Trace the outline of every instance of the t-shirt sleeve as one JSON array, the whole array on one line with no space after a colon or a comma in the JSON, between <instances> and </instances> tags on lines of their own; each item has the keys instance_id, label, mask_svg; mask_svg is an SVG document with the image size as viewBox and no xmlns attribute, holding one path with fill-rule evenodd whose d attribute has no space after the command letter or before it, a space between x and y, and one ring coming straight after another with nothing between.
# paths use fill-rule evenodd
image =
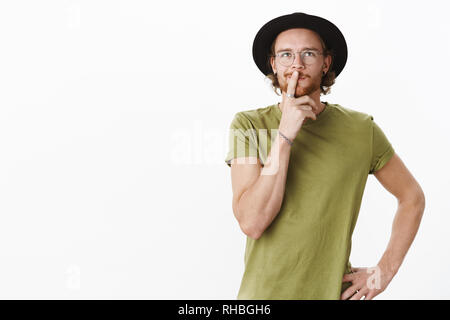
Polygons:
<instances>
[{"instance_id":1,"label":"t-shirt sleeve","mask_svg":"<svg viewBox=\"0 0 450 320\"><path fill-rule=\"evenodd\" d=\"M252 157L259 157L258 150L258 145L256 129L253 126L251 122L242 112L237 112L234 117L229 128L229 140L228 152L225 159L226 164L231 168L231 160L235 158Z\"/></svg>"},{"instance_id":2,"label":"t-shirt sleeve","mask_svg":"<svg viewBox=\"0 0 450 320\"><path fill-rule=\"evenodd\" d=\"M390 159L395 153L394 149L384 133L381 128L377 125L373 119L373 116L369 116L371 117L372 131L372 151L371 164L369 174L373 174L384 166Z\"/></svg>"}]
</instances>

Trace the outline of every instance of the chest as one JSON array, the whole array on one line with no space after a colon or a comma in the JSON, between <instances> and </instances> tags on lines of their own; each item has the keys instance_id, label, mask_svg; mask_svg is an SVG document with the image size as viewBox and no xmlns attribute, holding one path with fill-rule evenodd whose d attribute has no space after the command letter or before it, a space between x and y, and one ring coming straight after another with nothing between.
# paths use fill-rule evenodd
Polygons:
<instances>
[{"instance_id":1,"label":"chest","mask_svg":"<svg viewBox=\"0 0 450 320\"><path fill-rule=\"evenodd\" d=\"M335 130L313 131L307 131L301 132L295 141L291 151L289 170L289 175L295 178L302 179L311 183L319 184L332 184L357 179L368 170L370 164L371 150L370 136L365 128L344 127Z\"/></svg>"}]
</instances>

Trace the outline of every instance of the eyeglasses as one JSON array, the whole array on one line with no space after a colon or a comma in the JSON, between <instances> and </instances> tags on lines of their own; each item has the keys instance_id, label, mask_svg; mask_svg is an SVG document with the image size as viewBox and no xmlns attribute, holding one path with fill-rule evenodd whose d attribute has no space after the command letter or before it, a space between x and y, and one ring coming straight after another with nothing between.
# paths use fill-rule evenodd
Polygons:
<instances>
[{"instance_id":1,"label":"eyeglasses","mask_svg":"<svg viewBox=\"0 0 450 320\"><path fill-rule=\"evenodd\" d=\"M297 54L290 51L281 51L276 54L271 56L278 58L277 59L281 65L288 67L291 66L295 60ZM311 65L317 62L319 57L322 53L316 50L305 50L300 52L300 57L302 62L306 65Z\"/></svg>"}]
</instances>

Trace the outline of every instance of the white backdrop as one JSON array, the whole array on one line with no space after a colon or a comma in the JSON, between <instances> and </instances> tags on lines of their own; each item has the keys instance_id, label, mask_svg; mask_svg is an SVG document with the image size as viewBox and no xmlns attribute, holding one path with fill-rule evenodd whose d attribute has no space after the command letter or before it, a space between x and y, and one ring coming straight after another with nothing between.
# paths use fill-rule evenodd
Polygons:
<instances>
[{"instance_id":1,"label":"white backdrop","mask_svg":"<svg viewBox=\"0 0 450 320\"><path fill-rule=\"evenodd\" d=\"M299 11L321 16L335 23L346 37L349 53L347 64L331 90L322 100L371 114L426 193L426 208L419 232L400 270L387 289L375 299L450 299L449 203L450 175L447 167L450 162L448 122L450 105L447 101L450 47L447 1L248 1L162 1L1 1L0 9L0 298L115 299L235 299L243 272L245 239L232 213L230 168L225 164L228 128L234 114L239 111L267 106L279 101L252 60L251 47L255 34L264 23L277 16ZM351 261L354 266L374 266L380 258L388 242L397 202L373 176L369 176L353 241Z\"/></svg>"}]
</instances>

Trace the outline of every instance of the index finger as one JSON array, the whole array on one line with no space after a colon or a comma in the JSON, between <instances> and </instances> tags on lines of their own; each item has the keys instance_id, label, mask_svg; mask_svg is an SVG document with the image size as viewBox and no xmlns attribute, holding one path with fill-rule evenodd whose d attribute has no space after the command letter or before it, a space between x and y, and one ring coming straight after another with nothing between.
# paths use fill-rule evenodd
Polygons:
<instances>
[{"instance_id":1,"label":"index finger","mask_svg":"<svg viewBox=\"0 0 450 320\"><path fill-rule=\"evenodd\" d=\"M294 71L288 83L287 92L287 94L290 94L294 96L295 94L298 78L298 71Z\"/></svg>"}]
</instances>

